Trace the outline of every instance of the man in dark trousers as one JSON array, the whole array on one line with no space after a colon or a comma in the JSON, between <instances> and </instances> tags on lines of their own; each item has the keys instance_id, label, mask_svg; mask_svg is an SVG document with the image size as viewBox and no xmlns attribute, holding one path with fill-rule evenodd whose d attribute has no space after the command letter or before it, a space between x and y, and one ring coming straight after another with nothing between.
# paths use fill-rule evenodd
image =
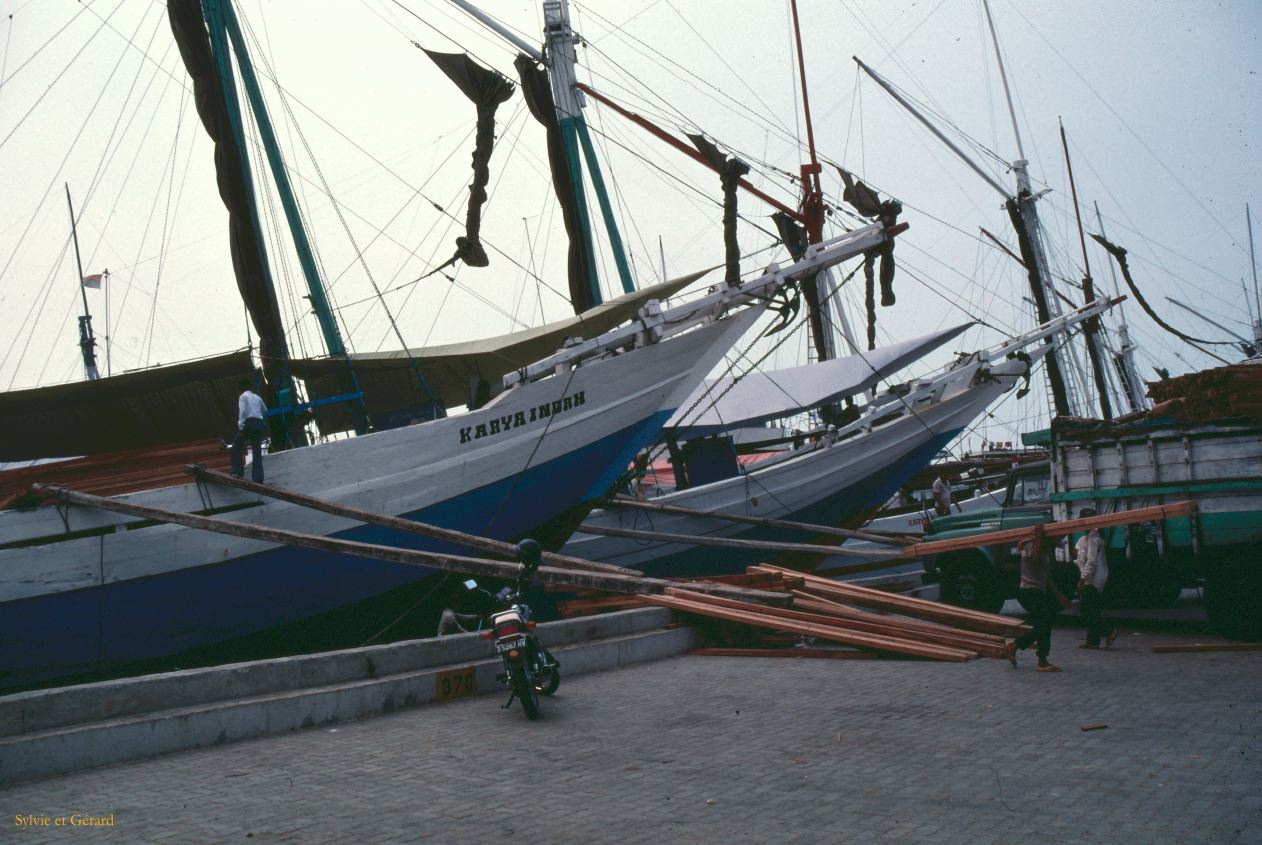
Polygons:
<instances>
[{"instance_id":1,"label":"man in dark trousers","mask_svg":"<svg viewBox=\"0 0 1262 845\"><path fill-rule=\"evenodd\" d=\"M1043 538L1040 526L1035 526L1035 536L1018 544L1021 561L1018 601L1027 612L1032 631L1008 644L1008 658L1015 668L1015 653L1037 643L1036 651L1038 659L1036 672L1061 672L1060 668L1049 662L1051 635L1051 621L1059 610L1070 606L1069 600L1058 591L1051 577L1050 557L1043 547Z\"/></svg>"},{"instance_id":2,"label":"man in dark trousers","mask_svg":"<svg viewBox=\"0 0 1262 845\"><path fill-rule=\"evenodd\" d=\"M1077 588L1081 612L1087 628L1086 641L1079 647L1088 649L1109 648L1119 633L1107 625L1102 618L1102 594L1107 583L1109 572L1104 543L1099 529L1090 529L1077 543L1075 549L1075 561L1081 573ZM1079 514L1080 519L1097 516L1094 508L1083 508Z\"/></svg>"},{"instance_id":3,"label":"man in dark trousers","mask_svg":"<svg viewBox=\"0 0 1262 845\"><path fill-rule=\"evenodd\" d=\"M232 444L231 471L234 476L242 477L244 473L244 447L247 442L252 445L252 480L258 483L264 482L264 476L261 447L266 431L265 419L267 412L267 407L261 398L254 392L250 380L244 379L238 384L241 391L239 398L238 432Z\"/></svg>"}]
</instances>

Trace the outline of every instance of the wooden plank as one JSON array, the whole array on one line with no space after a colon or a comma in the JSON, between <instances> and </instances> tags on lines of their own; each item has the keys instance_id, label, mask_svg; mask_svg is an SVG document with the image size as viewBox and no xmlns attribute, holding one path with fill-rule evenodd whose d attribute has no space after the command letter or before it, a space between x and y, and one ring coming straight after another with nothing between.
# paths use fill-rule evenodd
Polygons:
<instances>
[{"instance_id":1,"label":"wooden plank","mask_svg":"<svg viewBox=\"0 0 1262 845\"><path fill-rule=\"evenodd\" d=\"M1217 652L1257 652L1262 651L1262 643L1245 643L1233 642L1231 643L1203 643L1172 645L1159 645L1151 647L1153 653L1194 653Z\"/></svg>"},{"instance_id":2,"label":"wooden plank","mask_svg":"<svg viewBox=\"0 0 1262 845\"><path fill-rule=\"evenodd\" d=\"M662 513L702 517L768 527L777 527L798 530L824 536L833 536L845 539L860 539L876 543L897 546L907 545L915 541L906 538L869 532L766 517L761 517L717 511L709 511L651 501L645 501L617 495L609 504L615 507L644 510Z\"/></svg>"},{"instance_id":3,"label":"wooden plank","mask_svg":"<svg viewBox=\"0 0 1262 845\"><path fill-rule=\"evenodd\" d=\"M679 584L693 584L716 583L740 586L749 588L776 591L785 591L802 588L804 581L801 577L792 577L781 575L777 573L755 573L751 574L736 574L732 575L679 578L668 579Z\"/></svg>"},{"instance_id":4,"label":"wooden plank","mask_svg":"<svg viewBox=\"0 0 1262 845\"><path fill-rule=\"evenodd\" d=\"M1023 528L1012 529L943 540L920 542L905 548L901 554L910 558L984 546L1011 543L1033 538L1040 533L1045 537L1057 537L1093 529L1186 516L1196 511L1196 503L1191 501L1128 510L1092 517L1061 521Z\"/></svg>"},{"instance_id":5,"label":"wooden plank","mask_svg":"<svg viewBox=\"0 0 1262 845\"><path fill-rule=\"evenodd\" d=\"M703 602L680 597L654 594L643 596L646 603L666 607L683 612L808 636L881 652L894 653L947 661L962 662L974 658L974 652L920 643L888 637L847 631L831 626L814 624L787 619L777 619L763 614L721 607Z\"/></svg>"},{"instance_id":6,"label":"wooden plank","mask_svg":"<svg viewBox=\"0 0 1262 845\"><path fill-rule=\"evenodd\" d=\"M876 659L878 655L872 652L846 650L783 648L778 649L760 648L700 648L687 651L688 655L787 658L842 659Z\"/></svg>"},{"instance_id":7,"label":"wooden plank","mask_svg":"<svg viewBox=\"0 0 1262 845\"><path fill-rule=\"evenodd\" d=\"M911 630L900 625L900 620L888 617L878 617L874 619L862 619L794 609L774 608L751 608L748 604L713 596L690 596L686 590L668 588L665 593L670 596L679 596L721 607L736 609L746 609L779 619L788 619L812 624L827 625L853 631L934 644L976 652L984 656L996 658L1005 657L1004 642L999 638L984 640L967 636L967 632L958 632L966 636L956 636L952 629L928 630Z\"/></svg>"},{"instance_id":8,"label":"wooden plank","mask_svg":"<svg viewBox=\"0 0 1262 845\"><path fill-rule=\"evenodd\" d=\"M516 548L514 544L425 523L377 513L270 485L240 478L199 465L186 466L187 473L196 479L242 490L331 514L404 532L441 540L453 544L515 559ZM642 572L545 551L542 561L552 566L641 576Z\"/></svg>"},{"instance_id":9,"label":"wooden plank","mask_svg":"<svg viewBox=\"0 0 1262 845\"><path fill-rule=\"evenodd\" d=\"M854 551L837 546L763 541L646 531L598 526L583 522L578 530L584 533L681 544L755 550L776 553L790 552L829 555L845 555L883 558L888 561L901 559L905 556L898 552ZM881 568L890 565L886 563Z\"/></svg>"},{"instance_id":10,"label":"wooden plank","mask_svg":"<svg viewBox=\"0 0 1262 845\"><path fill-rule=\"evenodd\" d=\"M1006 639L999 635L976 632L941 624L902 617L896 617L850 607L798 590L795 594L794 607L810 612L879 625L896 625L905 632L904 636L912 638L919 636L949 636L959 641L961 646L972 650L993 652L993 656L1000 656Z\"/></svg>"},{"instance_id":11,"label":"wooden plank","mask_svg":"<svg viewBox=\"0 0 1262 845\"><path fill-rule=\"evenodd\" d=\"M215 519L140 505L78 492L59 487L39 485L42 490L64 502L137 516L146 519L282 545L316 549L443 571L510 580L516 577L518 565L513 563L370 544L221 519ZM664 580L586 570L570 570L542 565L535 575L537 581L626 594L660 592L672 584ZM705 589L773 604L785 604L792 598L784 594L755 591L723 585L705 585Z\"/></svg>"},{"instance_id":12,"label":"wooden plank","mask_svg":"<svg viewBox=\"0 0 1262 845\"><path fill-rule=\"evenodd\" d=\"M1007 636L1012 636L1024 629L1023 622L1008 617L964 609L903 595L894 594L805 574L807 592L820 594L825 598L841 599L850 603L943 623L968 630ZM764 564L750 568L759 571L792 571Z\"/></svg>"}]
</instances>

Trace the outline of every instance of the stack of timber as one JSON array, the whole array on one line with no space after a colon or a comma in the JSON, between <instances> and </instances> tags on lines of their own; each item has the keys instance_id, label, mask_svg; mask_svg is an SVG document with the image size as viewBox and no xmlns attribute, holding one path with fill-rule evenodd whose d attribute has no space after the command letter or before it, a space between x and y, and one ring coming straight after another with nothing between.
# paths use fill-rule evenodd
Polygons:
<instances>
[{"instance_id":1,"label":"stack of timber","mask_svg":"<svg viewBox=\"0 0 1262 845\"><path fill-rule=\"evenodd\" d=\"M1182 419L1203 421L1242 417L1262 423L1262 364L1235 364L1189 374L1148 384L1148 395L1156 403L1151 412L1154 417L1177 417Z\"/></svg>"},{"instance_id":2,"label":"stack of timber","mask_svg":"<svg viewBox=\"0 0 1262 845\"><path fill-rule=\"evenodd\" d=\"M64 486L100 496L114 496L186 483L185 466L195 462L226 473L230 464L230 452L219 437L204 440L159 447L111 453L34 465L0 472L0 508L36 506L40 497L31 490L36 483Z\"/></svg>"},{"instance_id":3,"label":"stack of timber","mask_svg":"<svg viewBox=\"0 0 1262 845\"><path fill-rule=\"evenodd\" d=\"M746 575L725 577L721 582L769 591L786 591L793 596L792 608L766 606L700 592L696 588L710 579L682 580L678 586L665 589L664 594L611 597L582 597L566 604L564 611L571 615L637 606L664 606L688 617L705 619L721 642L698 653L706 654L840 658L860 656L894 656L961 662L979 657L1006 658L1006 639L1029 629L1019 620L957 608L766 565L750 567ZM848 650L784 648L777 652L766 646L798 644L803 637L843 646Z\"/></svg>"}]
</instances>

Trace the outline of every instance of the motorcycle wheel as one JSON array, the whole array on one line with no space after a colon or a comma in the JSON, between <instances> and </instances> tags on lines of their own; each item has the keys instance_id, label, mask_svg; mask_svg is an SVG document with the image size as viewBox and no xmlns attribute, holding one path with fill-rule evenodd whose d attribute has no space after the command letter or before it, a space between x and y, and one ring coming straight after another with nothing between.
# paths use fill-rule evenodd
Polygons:
<instances>
[{"instance_id":1,"label":"motorcycle wheel","mask_svg":"<svg viewBox=\"0 0 1262 845\"><path fill-rule=\"evenodd\" d=\"M532 721L537 719L539 715L539 702L538 697L539 693L523 668L518 668L512 672L511 681L514 692L519 700L526 715Z\"/></svg>"}]
</instances>

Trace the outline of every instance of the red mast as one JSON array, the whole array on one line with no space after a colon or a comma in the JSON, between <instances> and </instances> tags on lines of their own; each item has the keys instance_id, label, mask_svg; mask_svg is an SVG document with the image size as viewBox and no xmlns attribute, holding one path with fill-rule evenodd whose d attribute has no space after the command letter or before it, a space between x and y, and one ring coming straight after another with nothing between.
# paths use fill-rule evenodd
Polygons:
<instances>
[{"instance_id":1,"label":"red mast","mask_svg":"<svg viewBox=\"0 0 1262 845\"><path fill-rule=\"evenodd\" d=\"M800 168L803 194L802 203L802 212L810 243L819 243L823 238L824 204L820 179L821 167L818 162L813 134L813 126L811 118L797 5L796 0L791 0L791 7L796 45L805 121L810 159L809 164L802 164Z\"/></svg>"}]
</instances>

